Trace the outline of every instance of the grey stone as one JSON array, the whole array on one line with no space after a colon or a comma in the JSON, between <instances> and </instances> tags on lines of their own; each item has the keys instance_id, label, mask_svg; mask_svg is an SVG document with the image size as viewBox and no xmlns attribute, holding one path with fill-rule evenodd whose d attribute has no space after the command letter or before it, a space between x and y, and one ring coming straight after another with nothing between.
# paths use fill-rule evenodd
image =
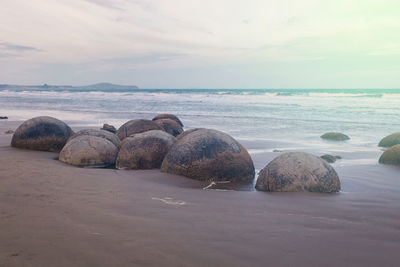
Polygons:
<instances>
[{"instance_id":1,"label":"grey stone","mask_svg":"<svg viewBox=\"0 0 400 267\"><path fill-rule=\"evenodd\" d=\"M301 191L322 192L327 193L340 191L340 181L336 172L330 164L320 158L310 154L302 152L288 152L277 157L268 164L265 168L260 171L256 184L256 189L261 191L282 192L297 192Z\"/></svg>"}]
</instances>

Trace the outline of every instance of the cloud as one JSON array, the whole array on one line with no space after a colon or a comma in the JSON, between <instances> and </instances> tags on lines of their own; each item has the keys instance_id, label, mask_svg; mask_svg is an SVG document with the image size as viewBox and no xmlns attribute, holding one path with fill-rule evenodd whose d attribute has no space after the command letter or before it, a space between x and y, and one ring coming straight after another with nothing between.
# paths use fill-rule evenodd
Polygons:
<instances>
[{"instance_id":1,"label":"cloud","mask_svg":"<svg viewBox=\"0 0 400 267\"><path fill-rule=\"evenodd\" d=\"M9 51L16 52L33 51L41 51L40 49L33 47L29 46L19 45L11 43L5 42L0 42L0 51Z\"/></svg>"}]
</instances>

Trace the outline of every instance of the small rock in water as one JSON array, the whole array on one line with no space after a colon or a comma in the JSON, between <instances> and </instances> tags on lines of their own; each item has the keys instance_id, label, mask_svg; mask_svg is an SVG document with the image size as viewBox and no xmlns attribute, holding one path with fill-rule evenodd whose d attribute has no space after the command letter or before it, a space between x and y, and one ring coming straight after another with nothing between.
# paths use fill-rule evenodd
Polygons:
<instances>
[{"instance_id":1,"label":"small rock in water","mask_svg":"<svg viewBox=\"0 0 400 267\"><path fill-rule=\"evenodd\" d=\"M14 130L9 130L5 131L5 134L13 134L14 132Z\"/></svg>"},{"instance_id":2,"label":"small rock in water","mask_svg":"<svg viewBox=\"0 0 400 267\"><path fill-rule=\"evenodd\" d=\"M342 158L339 156L337 156L326 154L321 156L320 157L329 163L333 163L337 160Z\"/></svg>"},{"instance_id":3,"label":"small rock in water","mask_svg":"<svg viewBox=\"0 0 400 267\"><path fill-rule=\"evenodd\" d=\"M105 130L115 134L117 130L116 129L113 125L108 124L104 124L102 128L99 130Z\"/></svg>"},{"instance_id":4,"label":"small rock in water","mask_svg":"<svg viewBox=\"0 0 400 267\"><path fill-rule=\"evenodd\" d=\"M324 134L320 137L323 139L334 141L342 141L349 140L350 138L350 137L342 133L334 132L329 132Z\"/></svg>"},{"instance_id":5,"label":"small rock in water","mask_svg":"<svg viewBox=\"0 0 400 267\"><path fill-rule=\"evenodd\" d=\"M8 117L6 116L0 116L0 119L8 119Z\"/></svg>"},{"instance_id":6,"label":"small rock in water","mask_svg":"<svg viewBox=\"0 0 400 267\"><path fill-rule=\"evenodd\" d=\"M384 164L395 165L400 166L400 144L391 147L383 153L379 160L379 163Z\"/></svg>"}]
</instances>

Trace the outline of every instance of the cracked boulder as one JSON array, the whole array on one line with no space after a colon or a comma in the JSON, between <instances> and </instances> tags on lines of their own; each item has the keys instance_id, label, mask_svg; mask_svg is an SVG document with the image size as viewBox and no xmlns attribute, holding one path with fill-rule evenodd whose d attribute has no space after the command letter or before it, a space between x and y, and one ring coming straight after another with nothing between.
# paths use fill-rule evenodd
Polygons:
<instances>
[{"instance_id":1,"label":"cracked boulder","mask_svg":"<svg viewBox=\"0 0 400 267\"><path fill-rule=\"evenodd\" d=\"M160 168L162 162L165 156L176 141L175 137L161 130L153 130L142 133L136 134L133 136L126 138L121 144L116 163L116 167L119 169L149 169Z\"/></svg>"},{"instance_id":2,"label":"cracked boulder","mask_svg":"<svg viewBox=\"0 0 400 267\"><path fill-rule=\"evenodd\" d=\"M44 151L59 152L63 148L67 141L73 133L71 129L68 125L61 121L55 118L47 116L43 116L30 119L21 124L16 130L12 138L11 146L19 148Z\"/></svg>"},{"instance_id":3,"label":"cracked boulder","mask_svg":"<svg viewBox=\"0 0 400 267\"><path fill-rule=\"evenodd\" d=\"M70 137L68 141L69 142L75 138L79 136L85 135L101 137L102 138L104 138L111 142L116 146L118 147L120 140L117 135L105 130L88 129L84 129L79 131Z\"/></svg>"},{"instance_id":4,"label":"cracked boulder","mask_svg":"<svg viewBox=\"0 0 400 267\"><path fill-rule=\"evenodd\" d=\"M176 137L177 136L184 132L182 126L174 120L170 119L161 119L159 120L155 120L154 122L160 126L168 133Z\"/></svg>"},{"instance_id":5,"label":"cracked boulder","mask_svg":"<svg viewBox=\"0 0 400 267\"><path fill-rule=\"evenodd\" d=\"M86 135L81 135L69 141L64 147L60 153L59 160L68 164L80 167L106 167L113 166L115 163L118 151L118 149L113 143L106 139L101 137Z\"/></svg>"},{"instance_id":6,"label":"cracked boulder","mask_svg":"<svg viewBox=\"0 0 400 267\"><path fill-rule=\"evenodd\" d=\"M152 119L154 121L164 119L171 119L175 121L182 127L184 126L180 119L176 116L172 114L160 114L156 116Z\"/></svg>"},{"instance_id":7,"label":"cracked boulder","mask_svg":"<svg viewBox=\"0 0 400 267\"><path fill-rule=\"evenodd\" d=\"M127 137L131 135L148 131L153 130L163 130L163 128L153 121L144 119L139 119L135 120L131 120L122 125L117 131L117 136L122 140Z\"/></svg>"},{"instance_id":8,"label":"cracked boulder","mask_svg":"<svg viewBox=\"0 0 400 267\"><path fill-rule=\"evenodd\" d=\"M229 135L216 130L206 129L197 129L179 139L175 145L171 149L165 157L161 167L161 171L174 174L185 176L193 179L205 181L225 181L251 183L253 181L255 172L253 162L246 149L239 143Z\"/></svg>"},{"instance_id":9,"label":"cracked boulder","mask_svg":"<svg viewBox=\"0 0 400 267\"><path fill-rule=\"evenodd\" d=\"M328 193L340 191L341 184L336 172L328 162L308 153L300 152L289 152L281 155L272 160L265 168L260 171L256 184L256 189L261 191L280 192L296 192L303 191Z\"/></svg>"}]
</instances>

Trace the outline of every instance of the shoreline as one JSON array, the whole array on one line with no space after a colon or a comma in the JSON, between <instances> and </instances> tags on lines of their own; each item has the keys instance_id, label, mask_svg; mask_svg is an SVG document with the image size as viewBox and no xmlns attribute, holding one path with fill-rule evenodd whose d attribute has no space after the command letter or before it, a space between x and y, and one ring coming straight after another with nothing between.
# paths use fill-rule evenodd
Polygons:
<instances>
[{"instance_id":1,"label":"shoreline","mask_svg":"<svg viewBox=\"0 0 400 267\"><path fill-rule=\"evenodd\" d=\"M20 122L0 121L0 230L0 266L110 266L143 265L162 266L223 266L266 266L397 266L400 259L398 252L400 245L400 189L399 168L376 164L335 166L342 183L342 192L334 194L302 193L270 193L254 191L238 191L204 190L201 183L190 179L153 170L145 171L131 171L108 169L77 168L58 161L56 153L23 150L10 147L11 135L5 135L4 131L15 128ZM266 165L278 153L269 152L251 155L256 166Z\"/></svg>"}]
</instances>

